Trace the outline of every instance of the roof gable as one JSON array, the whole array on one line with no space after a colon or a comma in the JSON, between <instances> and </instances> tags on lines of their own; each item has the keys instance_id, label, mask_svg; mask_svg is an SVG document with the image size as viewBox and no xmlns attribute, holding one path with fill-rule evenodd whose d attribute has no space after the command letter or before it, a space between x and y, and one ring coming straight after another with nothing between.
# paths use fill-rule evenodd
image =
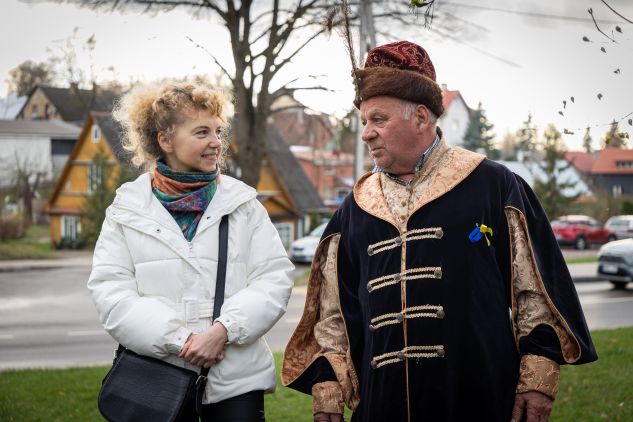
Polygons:
<instances>
[{"instance_id":1,"label":"roof gable","mask_svg":"<svg viewBox=\"0 0 633 422\"><path fill-rule=\"evenodd\" d=\"M595 156L591 153L580 151L568 151L564 153L564 157L569 163L581 173L590 173L594 164L596 160Z\"/></svg>"},{"instance_id":2,"label":"roof gable","mask_svg":"<svg viewBox=\"0 0 633 422\"><path fill-rule=\"evenodd\" d=\"M74 161L78 158L86 143L90 141L91 135L90 133L93 125L97 125L101 131L102 137L106 140L107 146L112 154L120 164L126 165L130 166L131 154L126 151L122 148L120 140L121 136L121 131L119 126L112 118L110 113L91 113L86 120L77 141L62 170L47 205L47 209L50 211L56 202L69 177Z\"/></svg>"},{"instance_id":3,"label":"roof gable","mask_svg":"<svg viewBox=\"0 0 633 422\"><path fill-rule=\"evenodd\" d=\"M320 210L325 208L324 204L313 185L309 181L303 169L278 131L273 125L269 125L266 141L266 153L273 169L281 179L291 196L300 211L306 213L316 210Z\"/></svg>"},{"instance_id":4,"label":"roof gable","mask_svg":"<svg viewBox=\"0 0 633 422\"><path fill-rule=\"evenodd\" d=\"M446 90L442 89L442 97L443 105L445 112L450 107L453 102L457 100L461 101L466 109L470 112L470 109L461 95L460 91L456 90Z\"/></svg>"},{"instance_id":5,"label":"roof gable","mask_svg":"<svg viewBox=\"0 0 633 422\"><path fill-rule=\"evenodd\" d=\"M90 114L99 127L111 150L118 162L123 165L132 166L131 162L132 154L124 149L121 143L121 140L123 135L123 131L120 125L115 121L110 113L102 113L94 112Z\"/></svg>"},{"instance_id":6,"label":"roof gable","mask_svg":"<svg viewBox=\"0 0 633 422\"><path fill-rule=\"evenodd\" d=\"M618 163L633 163L633 149L608 148L604 148L600 153L593 166L591 172L595 174L612 174L633 175L633 167L630 165L623 165Z\"/></svg>"},{"instance_id":7,"label":"roof gable","mask_svg":"<svg viewBox=\"0 0 633 422\"><path fill-rule=\"evenodd\" d=\"M28 96L27 100L18 114L22 113L24 109L37 90L41 91L55 108L64 121L84 123L90 111L95 111L110 112L118 96L115 92L101 89L91 90L79 89L74 87L66 88L61 88L42 85L38 85L32 89Z\"/></svg>"}]
</instances>

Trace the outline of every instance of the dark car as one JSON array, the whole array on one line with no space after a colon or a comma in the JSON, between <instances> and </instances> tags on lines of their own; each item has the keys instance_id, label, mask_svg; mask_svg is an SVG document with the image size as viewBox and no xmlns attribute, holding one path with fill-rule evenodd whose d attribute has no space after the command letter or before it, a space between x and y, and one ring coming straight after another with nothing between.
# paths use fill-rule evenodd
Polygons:
<instances>
[{"instance_id":1,"label":"dark car","mask_svg":"<svg viewBox=\"0 0 633 422\"><path fill-rule=\"evenodd\" d=\"M615 240L617 236L610 230L605 228L594 219L588 216L580 215L567 215L559 218L551 222L551 225L559 245L570 245L577 249L585 249L592 244L603 244Z\"/></svg>"},{"instance_id":2,"label":"dark car","mask_svg":"<svg viewBox=\"0 0 633 422\"><path fill-rule=\"evenodd\" d=\"M633 238L629 238L608 243L600 248L598 255L598 276L602 279L608 280L617 288L624 288L626 284L633 281Z\"/></svg>"}]
</instances>

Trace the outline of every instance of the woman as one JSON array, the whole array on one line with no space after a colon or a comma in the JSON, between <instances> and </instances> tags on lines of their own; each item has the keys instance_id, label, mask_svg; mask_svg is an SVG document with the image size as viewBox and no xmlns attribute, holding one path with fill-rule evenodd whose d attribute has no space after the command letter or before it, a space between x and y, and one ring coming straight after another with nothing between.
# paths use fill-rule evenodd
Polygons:
<instances>
[{"instance_id":1,"label":"woman","mask_svg":"<svg viewBox=\"0 0 633 422\"><path fill-rule=\"evenodd\" d=\"M293 269L278 235L265 210L256 198L256 191L236 179L220 174L219 166L226 148L222 135L226 121L224 111L227 101L221 94L200 83L168 83L161 86L135 89L124 97L113 114L124 130L123 147L132 154L132 162L149 170L134 181L121 186L108 210L94 253L93 267L88 284L104 328L118 342L134 352L197 370L202 366L210 368L202 420L251 422L264 420L263 392L275 389L274 360L263 336L284 313L292 286L290 274ZM218 250L218 229L221 217L229 214L228 260L224 303L219 317L212 321Z\"/></svg>"}]
</instances>

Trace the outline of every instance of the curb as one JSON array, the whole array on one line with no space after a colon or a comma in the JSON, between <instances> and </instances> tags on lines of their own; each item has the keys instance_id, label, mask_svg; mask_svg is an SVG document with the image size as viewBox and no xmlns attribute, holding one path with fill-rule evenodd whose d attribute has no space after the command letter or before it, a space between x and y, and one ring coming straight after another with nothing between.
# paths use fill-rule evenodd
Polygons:
<instances>
[{"instance_id":1,"label":"curb","mask_svg":"<svg viewBox=\"0 0 633 422\"><path fill-rule=\"evenodd\" d=\"M16 272L36 270L47 270L68 267L67 265L44 265L38 266L34 265L32 266L27 265L23 266L16 266L0 267L0 273L9 272Z\"/></svg>"}]
</instances>

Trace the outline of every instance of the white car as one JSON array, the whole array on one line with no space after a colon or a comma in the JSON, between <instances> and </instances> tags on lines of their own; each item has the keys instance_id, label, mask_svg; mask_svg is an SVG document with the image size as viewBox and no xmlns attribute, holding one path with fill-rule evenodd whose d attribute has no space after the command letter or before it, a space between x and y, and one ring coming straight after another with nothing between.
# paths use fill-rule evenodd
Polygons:
<instances>
[{"instance_id":1,"label":"white car","mask_svg":"<svg viewBox=\"0 0 633 422\"><path fill-rule=\"evenodd\" d=\"M298 239L291 243L290 250L290 258L293 262L304 263L311 263L323 233L328 223L323 223L314 229L306 236Z\"/></svg>"},{"instance_id":2,"label":"white car","mask_svg":"<svg viewBox=\"0 0 633 422\"><path fill-rule=\"evenodd\" d=\"M633 282L633 238L609 242L601 247L598 254L598 277L609 281L617 288L624 288L628 282Z\"/></svg>"},{"instance_id":3,"label":"white car","mask_svg":"<svg viewBox=\"0 0 633 422\"><path fill-rule=\"evenodd\" d=\"M618 216L615 216L608 219L605 225L605 228L609 229L616 235L617 239L633 238L633 215L622 215Z\"/></svg>"}]
</instances>

